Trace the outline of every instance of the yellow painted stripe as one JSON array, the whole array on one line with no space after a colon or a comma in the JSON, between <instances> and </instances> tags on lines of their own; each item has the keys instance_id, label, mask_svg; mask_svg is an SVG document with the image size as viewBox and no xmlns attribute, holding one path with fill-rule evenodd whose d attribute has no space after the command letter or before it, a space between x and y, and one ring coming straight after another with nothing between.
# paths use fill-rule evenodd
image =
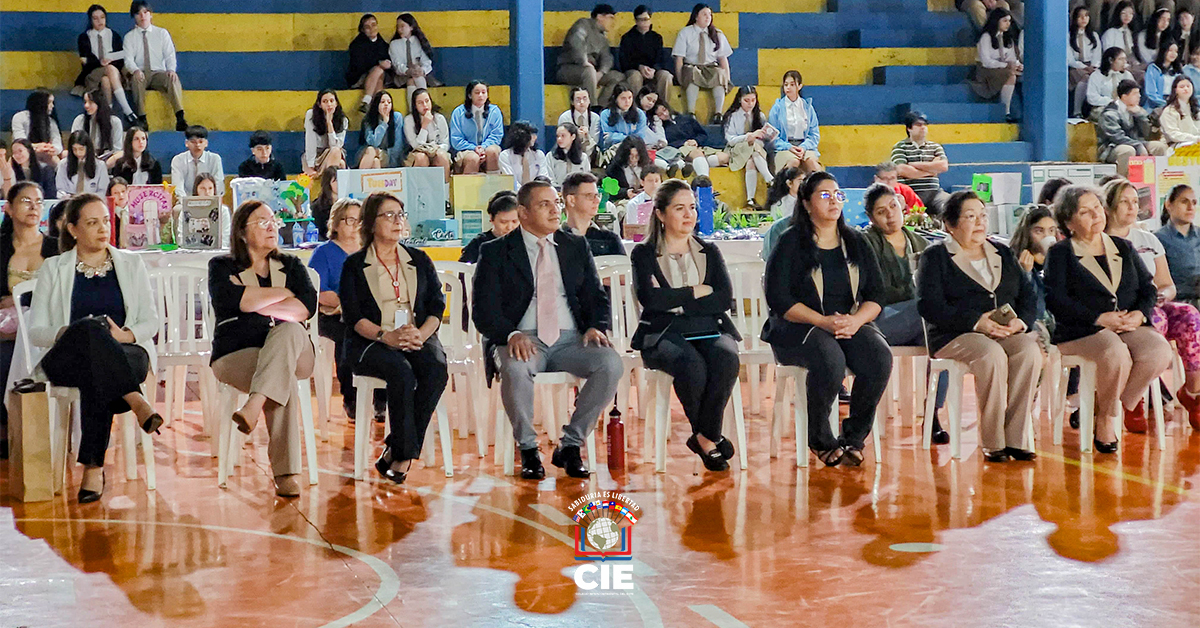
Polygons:
<instances>
[{"instance_id":1,"label":"yellow painted stripe","mask_svg":"<svg viewBox=\"0 0 1200 628\"><path fill-rule=\"evenodd\" d=\"M927 0L927 9L932 12L953 12L957 10L955 6L955 0Z\"/></svg>"},{"instance_id":2,"label":"yellow painted stripe","mask_svg":"<svg viewBox=\"0 0 1200 628\"><path fill-rule=\"evenodd\" d=\"M1037 454L1046 458L1081 468L1090 470L1119 479L1140 484L1154 488L1159 488L1186 497L1191 491L1185 488L1121 470L1097 465L1091 462L1069 458L1050 452L1038 450Z\"/></svg>"},{"instance_id":3,"label":"yellow painted stripe","mask_svg":"<svg viewBox=\"0 0 1200 628\"><path fill-rule=\"evenodd\" d=\"M771 2L764 2L760 0L722 0L720 6L723 13L727 12L734 13L740 12L745 13L808 13L827 12L826 0L775 0Z\"/></svg>"},{"instance_id":4,"label":"yellow painted stripe","mask_svg":"<svg viewBox=\"0 0 1200 628\"><path fill-rule=\"evenodd\" d=\"M970 65L975 63L976 49L965 48L882 48L860 49L759 49L758 54L759 83L775 82L788 68L801 70L807 85L854 85L871 83L873 68L881 66L910 65Z\"/></svg>"},{"instance_id":5,"label":"yellow painted stripe","mask_svg":"<svg viewBox=\"0 0 1200 628\"><path fill-rule=\"evenodd\" d=\"M53 12L60 13L67 12L84 14L90 5L96 3L91 0L5 0L3 7L5 11L38 12ZM108 9L110 13L127 11L128 6L118 7L109 5Z\"/></svg>"},{"instance_id":6,"label":"yellow painted stripe","mask_svg":"<svg viewBox=\"0 0 1200 628\"><path fill-rule=\"evenodd\" d=\"M862 166L873 165L889 159L894 142L904 138L904 129L901 124L889 125L848 125L844 126L822 125L820 146L821 162L826 166ZM931 127L931 138L942 144L998 142L1016 141L1018 137L1018 126L1009 124L937 124Z\"/></svg>"},{"instance_id":7,"label":"yellow painted stripe","mask_svg":"<svg viewBox=\"0 0 1200 628\"><path fill-rule=\"evenodd\" d=\"M1097 144L1094 124L1088 122L1074 125L1067 125L1068 151L1068 159L1073 162L1092 162L1096 160L1097 152Z\"/></svg>"},{"instance_id":8,"label":"yellow painted stripe","mask_svg":"<svg viewBox=\"0 0 1200 628\"><path fill-rule=\"evenodd\" d=\"M80 63L78 54L70 52L49 52L3 51L0 55L0 85L5 89L27 90L42 87L53 89L64 89L70 87L79 71Z\"/></svg>"},{"instance_id":9,"label":"yellow painted stripe","mask_svg":"<svg viewBox=\"0 0 1200 628\"><path fill-rule=\"evenodd\" d=\"M581 18L589 17L589 12L545 12L544 17L544 46L561 46L565 36L571 25ZM679 12L662 12L653 14L654 30L662 35L665 47L671 48L679 31L685 27L690 14ZM719 12L715 17L715 24L725 35L736 54L739 40L738 13ZM606 34L612 46L618 46L622 35L634 26L633 15L624 11L617 15L616 26Z\"/></svg>"}]
</instances>

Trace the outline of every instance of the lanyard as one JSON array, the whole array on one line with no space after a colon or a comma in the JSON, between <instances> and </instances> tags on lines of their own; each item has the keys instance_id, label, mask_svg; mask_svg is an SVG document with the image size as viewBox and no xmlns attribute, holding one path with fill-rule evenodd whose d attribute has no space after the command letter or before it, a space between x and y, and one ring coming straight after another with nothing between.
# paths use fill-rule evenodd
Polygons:
<instances>
[{"instance_id":1,"label":"lanyard","mask_svg":"<svg viewBox=\"0 0 1200 628\"><path fill-rule=\"evenodd\" d=\"M388 275L392 280L392 284L397 302L400 298L399 280L398 282L399 265L398 254L397 257L397 271L394 275L387 264L379 254L378 248L374 247L377 258L388 274Z\"/></svg>"}]
</instances>

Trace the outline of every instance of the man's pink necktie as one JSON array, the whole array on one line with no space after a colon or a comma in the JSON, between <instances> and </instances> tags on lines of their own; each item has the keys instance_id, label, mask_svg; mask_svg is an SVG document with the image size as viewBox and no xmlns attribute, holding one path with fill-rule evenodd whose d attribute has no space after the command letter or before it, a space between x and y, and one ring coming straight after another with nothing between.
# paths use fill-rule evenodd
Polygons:
<instances>
[{"instance_id":1,"label":"man's pink necktie","mask_svg":"<svg viewBox=\"0 0 1200 628\"><path fill-rule=\"evenodd\" d=\"M552 246L549 236L538 241L540 248L536 271L537 325L537 336L548 347L553 345L559 337L560 332L557 317L557 288L555 275L550 255L553 255Z\"/></svg>"}]
</instances>

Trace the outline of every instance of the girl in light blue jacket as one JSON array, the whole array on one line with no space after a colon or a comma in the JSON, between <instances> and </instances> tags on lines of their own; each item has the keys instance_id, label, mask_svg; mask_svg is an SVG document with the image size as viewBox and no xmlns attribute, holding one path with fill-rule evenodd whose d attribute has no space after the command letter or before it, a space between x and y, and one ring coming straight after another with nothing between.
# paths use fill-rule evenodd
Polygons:
<instances>
[{"instance_id":1,"label":"girl in light blue jacket","mask_svg":"<svg viewBox=\"0 0 1200 628\"><path fill-rule=\"evenodd\" d=\"M498 107L490 102L487 85L481 81L472 81L466 86L464 103L455 108L451 117L449 130L451 147L456 152L454 166L456 172L464 174L475 174L480 172L499 173L499 158L503 136L503 115Z\"/></svg>"},{"instance_id":2,"label":"girl in light blue jacket","mask_svg":"<svg viewBox=\"0 0 1200 628\"><path fill-rule=\"evenodd\" d=\"M777 130L778 134L773 143L775 172L782 172L785 168L796 167L801 168L805 174L822 169L819 160L820 155L818 150L820 135L818 119L810 98L801 98L803 83L801 73L793 69L784 73L781 97L773 104L768 116L768 123Z\"/></svg>"}]
</instances>

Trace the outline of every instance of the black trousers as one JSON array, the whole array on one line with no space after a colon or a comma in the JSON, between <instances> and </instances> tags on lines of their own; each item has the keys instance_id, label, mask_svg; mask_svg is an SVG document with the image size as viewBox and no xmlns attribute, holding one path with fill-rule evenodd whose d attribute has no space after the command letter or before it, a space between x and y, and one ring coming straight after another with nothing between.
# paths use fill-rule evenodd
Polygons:
<instances>
[{"instance_id":1,"label":"black trousers","mask_svg":"<svg viewBox=\"0 0 1200 628\"><path fill-rule=\"evenodd\" d=\"M809 447L816 450L828 450L840 445L861 448L873 425L875 413L891 373L892 361L890 350L881 333L872 326L864 326L850 339L836 339L832 333L819 328L812 329L803 344L795 347L771 345L778 364L805 367L808 371L807 378ZM855 376L851 393L850 414L842 424L842 435L840 439L834 437L828 419L847 369Z\"/></svg>"},{"instance_id":2,"label":"black trousers","mask_svg":"<svg viewBox=\"0 0 1200 628\"><path fill-rule=\"evenodd\" d=\"M71 324L43 358L40 365L52 384L79 389L80 395L81 435L78 462L90 466L103 466L114 415L130 411L130 407L123 399L124 395L139 391L149 372L149 356L142 347L131 344L121 344L114 339L103 319L86 318Z\"/></svg>"},{"instance_id":3,"label":"black trousers","mask_svg":"<svg viewBox=\"0 0 1200 628\"><path fill-rule=\"evenodd\" d=\"M321 336L332 340L335 344L335 365L340 391L343 397L343 404L348 408L353 407L355 396L352 377L351 366L344 354L344 346L346 326L339 315L318 314L318 331Z\"/></svg>"},{"instance_id":4,"label":"black trousers","mask_svg":"<svg viewBox=\"0 0 1200 628\"><path fill-rule=\"evenodd\" d=\"M419 351L410 352L395 350L375 341L354 356L353 373L385 380L391 432L386 442L392 453L393 461L419 459L428 425L448 381L447 360L439 341L435 335L429 339Z\"/></svg>"},{"instance_id":5,"label":"black trousers","mask_svg":"<svg viewBox=\"0 0 1200 628\"><path fill-rule=\"evenodd\" d=\"M4 340L0 342L0 381L7 383L15 348L15 341ZM7 428L8 422L8 415L6 405L0 401L0 428ZM3 429L0 429L0 435L6 434Z\"/></svg>"},{"instance_id":6,"label":"black trousers","mask_svg":"<svg viewBox=\"0 0 1200 628\"><path fill-rule=\"evenodd\" d=\"M674 378L674 389L695 434L699 434L714 442L721 441L724 411L739 375L739 361L736 341L728 335L706 340L688 341L678 334L667 331L653 348L643 350L641 354L646 367L666 372Z\"/></svg>"}]
</instances>

